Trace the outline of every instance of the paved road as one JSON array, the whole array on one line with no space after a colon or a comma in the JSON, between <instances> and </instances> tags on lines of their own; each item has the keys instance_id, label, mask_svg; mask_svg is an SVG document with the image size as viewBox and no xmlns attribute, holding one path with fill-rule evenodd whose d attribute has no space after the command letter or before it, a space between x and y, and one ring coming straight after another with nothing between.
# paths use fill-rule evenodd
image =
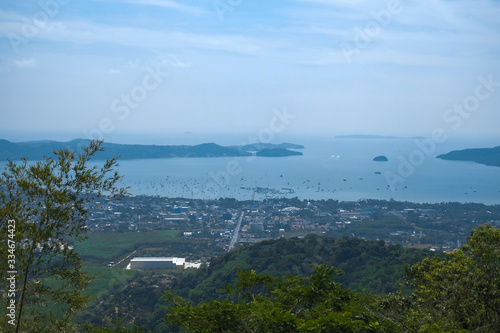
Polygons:
<instances>
[{"instance_id":1,"label":"paved road","mask_svg":"<svg viewBox=\"0 0 500 333\"><path fill-rule=\"evenodd\" d=\"M233 235L232 235L228 249L228 252L233 249L238 241L239 237L239 233L241 228L242 220L244 216L244 212L242 211L239 219L234 231Z\"/></svg>"},{"instance_id":2,"label":"paved road","mask_svg":"<svg viewBox=\"0 0 500 333\"><path fill-rule=\"evenodd\" d=\"M138 251L136 250L134 251L118 262L111 266L112 267L114 267L122 262L127 259L135 253Z\"/></svg>"}]
</instances>

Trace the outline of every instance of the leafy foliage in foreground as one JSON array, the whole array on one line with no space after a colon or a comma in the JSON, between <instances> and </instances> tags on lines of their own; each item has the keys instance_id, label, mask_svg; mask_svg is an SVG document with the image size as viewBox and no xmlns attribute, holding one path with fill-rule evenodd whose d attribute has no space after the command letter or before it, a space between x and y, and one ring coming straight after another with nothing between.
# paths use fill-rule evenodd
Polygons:
<instances>
[{"instance_id":1,"label":"leafy foliage in foreground","mask_svg":"<svg viewBox=\"0 0 500 333\"><path fill-rule=\"evenodd\" d=\"M92 141L79 155L68 150L59 150L52 156L31 164L24 158L19 164L9 161L0 175L0 253L8 255L8 260L0 259L0 268L3 272L14 271L11 282L4 279L0 281L2 317L0 321L0 325L15 332L54 332L75 329L70 319L76 311L84 308L89 299L83 292L92 279L85 271L82 259L74 249L71 243L85 238L87 210L88 204L101 194L120 195L127 194L125 189L116 186L121 177L114 169L117 165L116 159L107 160L101 167L95 166L89 167L88 163L96 153L103 150L101 141ZM15 300L13 312L6 307L12 305Z\"/></svg>"},{"instance_id":2,"label":"leafy foliage in foreground","mask_svg":"<svg viewBox=\"0 0 500 333\"><path fill-rule=\"evenodd\" d=\"M227 299L203 302L195 306L167 292L164 298L171 304L166 318L167 322L173 323L186 329L190 332L377 332L397 332L397 327L377 314L373 296L362 295L345 288L333 280L333 276L341 274L339 270L322 265L314 267L314 274L308 277L292 276L279 278L244 270L238 273L239 278L234 289L227 287L226 291L231 294L231 298L236 297L235 302Z\"/></svg>"},{"instance_id":3,"label":"leafy foliage in foreground","mask_svg":"<svg viewBox=\"0 0 500 333\"><path fill-rule=\"evenodd\" d=\"M238 248L230 252L212 259L209 267L196 270L185 270L181 272L167 272L168 277L158 272L144 272L122 287L110 289L108 295L100 299L97 304L82 317L94 325L103 325L111 318L121 320L125 323L137 325L156 332L170 332L165 326L164 318L166 313L165 304L160 298L165 289L196 304L204 300L221 300L233 295L220 293L226 284L235 285L240 270L254 270L259 273L279 278L288 276L307 277L314 274L314 265L324 265L341 269L345 274L335 276L335 281L357 292L365 291L375 294L384 294L398 291L398 281L404 277L406 265L415 263L429 255L428 251L402 248L396 245L387 245L382 241L366 241L355 238L336 239L314 235L309 235L304 238L269 240ZM169 283L161 282L168 279Z\"/></svg>"},{"instance_id":4,"label":"leafy foliage in foreground","mask_svg":"<svg viewBox=\"0 0 500 333\"><path fill-rule=\"evenodd\" d=\"M191 332L400 332L500 332L500 230L487 225L473 230L466 245L445 257L436 256L424 259L408 268L406 282L411 292L378 296L357 293L333 281L332 277L340 272L326 266L317 266L310 277L291 276L278 278L245 270L239 273L235 289L227 288L229 294L225 299L213 300L195 305L169 293L164 297L171 305L165 319Z\"/></svg>"},{"instance_id":5,"label":"leafy foliage in foreground","mask_svg":"<svg viewBox=\"0 0 500 333\"><path fill-rule=\"evenodd\" d=\"M405 275L405 266L413 264L426 257L430 253L412 249L404 249L397 245L388 246L382 241L365 241L355 238L344 238L340 240L311 234L302 239L294 238L263 241L256 244L240 247L226 254L212 259L209 267L201 269L195 272L187 272L177 279L170 288L178 295L189 299L196 303L204 299L214 299L220 296L216 291L224 288L225 284L233 284L237 276L236 271L243 269L252 269L260 273L280 277L284 277L288 275L308 276L314 273L313 265L325 265L342 269L346 273L336 278L338 282L357 291L366 291L374 293L388 293L397 291L397 281Z\"/></svg>"},{"instance_id":6,"label":"leafy foliage in foreground","mask_svg":"<svg viewBox=\"0 0 500 333\"><path fill-rule=\"evenodd\" d=\"M393 295L387 297L388 309L394 311L390 314L399 322L402 329L412 332L500 332L500 229L494 229L490 226L480 226L474 229L468 239L468 244L443 258L434 257L425 259L409 268L407 273L408 277L407 283L414 291L409 295Z\"/></svg>"}]
</instances>

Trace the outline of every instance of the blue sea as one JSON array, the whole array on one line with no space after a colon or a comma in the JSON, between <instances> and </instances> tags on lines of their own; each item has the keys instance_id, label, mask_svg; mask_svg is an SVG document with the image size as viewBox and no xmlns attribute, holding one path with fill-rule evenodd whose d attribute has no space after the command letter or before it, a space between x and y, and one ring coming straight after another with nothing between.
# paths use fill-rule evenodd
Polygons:
<instances>
[{"instance_id":1,"label":"blue sea","mask_svg":"<svg viewBox=\"0 0 500 333\"><path fill-rule=\"evenodd\" d=\"M274 158L258 157L157 159L120 161L119 172L125 176L123 183L133 195L151 195L206 199L230 197L242 200L270 198L331 199L343 201L353 201L363 199L380 199L417 202L473 202L489 204L500 204L500 167L491 167L470 162L448 161L435 158L435 156L456 149L499 146L499 142L477 141L450 141L437 143L425 138L410 139L390 138L335 138L331 139L298 139L286 141L305 145L302 156ZM388 162L377 162L372 159L381 155L387 156Z\"/></svg>"},{"instance_id":2,"label":"blue sea","mask_svg":"<svg viewBox=\"0 0 500 333\"><path fill-rule=\"evenodd\" d=\"M449 140L439 144L427 138L348 138L314 139L297 137L284 141L304 145L303 156L296 156L275 158L263 157L193 158L129 160L119 160L118 172L125 177L120 185L129 187L128 192L134 195L147 195L204 199L216 199L222 197L229 197L241 200L272 198L331 199L342 201L354 201L362 199L379 199L428 203L443 202L472 202L490 204L500 204L500 167L486 166L471 162L438 160L437 155L457 149L494 147L500 144L494 140ZM241 141L222 137L217 139L193 138L184 144L195 144L205 142L213 142L223 145L241 144ZM372 159L381 155L388 157L388 162L377 162ZM182 144L169 140L159 144Z\"/></svg>"}]
</instances>

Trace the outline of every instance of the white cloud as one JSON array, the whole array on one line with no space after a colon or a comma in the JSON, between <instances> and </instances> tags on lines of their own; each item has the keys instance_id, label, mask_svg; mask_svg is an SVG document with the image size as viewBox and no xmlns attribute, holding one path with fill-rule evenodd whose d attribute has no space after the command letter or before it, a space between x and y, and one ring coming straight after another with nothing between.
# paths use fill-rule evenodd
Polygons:
<instances>
[{"instance_id":1,"label":"white cloud","mask_svg":"<svg viewBox=\"0 0 500 333\"><path fill-rule=\"evenodd\" d=\"M364 3L362 0L298 0L296 1L300 2L323 5L340 6L353 8L354 7L358 7Z\"/></svg>"},{"instance_id":2,"label":"white cloud","mask_svg":"<svg viewBox=\"0 0 500 333\"><path fill-rule=\"evenodd\" d=\"M36 60L32 58L28 59L23 59L15 61L14 62L14 63L16 66L21 68L32 67L36 66Z\"/></svg>"},{"instance_id":3,"label":"white cloud","mask_svg":"<svg viewBox=\"0 0 500 333\"><path fill-rule=\"evenodd\" d=\"M176 1L168 0L111 0L109 1L117 2L128 3L132 4L150 6L154 6L171 9L183 12L187 14L196 15L200 15L205 13L205 11L198 7L182 4Z\"/></svg>"},{"instance_id":4,"label":"white cloud","mask_svg":"<svg viewBox=\"0 0 500 333\"><path fill-rule=\"evenodd\" d=\"M0 18L3 22L2 23L6 21L19 21L23 19L24 17L21 15L14 12L0 10Z\"/></svg>"},{"instance_id":5,"label":"white cloud","mask_svg":"<svg viewBox=\"0 0 500 333\"><path fill-rule=\"evenodd\" d=\"M190 48L246 54L257 54L261 52L263 48L260 40L241 36L236 36L225 34L204 34L175 31L166 31L141 28L118 26L111 26L93 23L85 21L69 21L65 22L54 22L50 30L40 33L38 37L53 41L72 43L79 45L84 45L100 43L105 43L108 45L115 45L149 49L165 49ZM273 45L269 41L266 45Z\"/></svg>"},{"instance_id":6,"label":"white cloud","mask_svg":"<svg viewBox=\"0 0 500 333\"><path fill-rule=\"evenodd\" d=\"M187 114L186 122L195 119L199 127L218 129L233 121L243 128L259 125L257 120L242 121L239 117L258 119L275 105L283 103L310 113L305 122L308 129L327 127L336 120L333 110L354 112L353 121L342 123L357 129L357 118L377 121L373 110L380 110L383 119L427 119L420 109L438 112L461 98L478 75L493 73L494 78L500 78L498 57L500 46L500 6L489 0L427 0L423 3L400 0L404 9L376 32L369 32L370 42L363 43L356 35L376 20L372 13L386 10L390 0L365 1L335 0L297 0L282 2L243 1L222 23L218 18L210 0L94 0L78 3L53 18L29 40L21 55L14 54L8 37L0 39L0 70L11 110L53 110L54 118L61 124L68 109L78 101L78 107L72 112L80 114L81 121L68 120L79 132L83 126L90 130L104 117L113 117L117 131L167 127L169 122L157 121L181 113ZM109 109L110 102L139 83L147 68L156 66L171 69L172 76L140 106L140 112L132 112L128 122L121 122ZM33 14L20 5L16 13L0 9L0 37L12 33L23 36L23 26L32 19ZM340 46L343 41L357 48L349 65ZM486 120L486 114L493 114L496 99L488 102L493 111L478 113L489 127L499 116ZM26 81L33 86L31 100L18 98L25 90ZM27 117L18 117L20 126L25 126ZM419 128L427 131L433 124L426 123ZM400 130L415 129L417 125L409 124ZM36 66L36 70L19 70L30 66ZM174 130L188 130L176 124ZM35 128L40 122L29 119Z\"/></svg>"}]
</instances>

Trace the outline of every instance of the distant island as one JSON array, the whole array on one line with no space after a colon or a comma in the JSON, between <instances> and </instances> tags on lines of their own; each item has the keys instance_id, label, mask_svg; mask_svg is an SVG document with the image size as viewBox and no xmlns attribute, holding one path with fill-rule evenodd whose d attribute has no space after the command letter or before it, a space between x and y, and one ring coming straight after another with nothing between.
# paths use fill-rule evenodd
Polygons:
<instances>
[{"instance_id":1,"label":"distant island","mask_svg":"<svg viewBox=\"0 0 500 333\"><path fill-rule=\"evenodd\" d=\"M424 138L420 136L412 137L401 137L393 136L373 135L338 135L340 136L335 136L335 138L342 139L421 139Z\"/></svg>"},{"instance_id":2,"label":"distant island","mask_svg":"<svg viewBox=\"0 0 500 333\"><path fill-rule=\"evenodd\" d=\"M388 160L389 159L385 156L381 155L379 156L375 156L377 157L373 158L373 161L383 162L387 162Z\"/></svg>"},{"instance_id":3,"label":"distant island","mask_svg":"<svg viewBox=\"0 0 500 333\"><path fill-rule=\"evenodd\" d=\"M285 142L280 144L262 143L256 143L244 145L236 146L228 146L228 148L230 148L247 151L248 152L256 152L260 151L264 149L273 149L277 148L292 149L302 149L306 148L302 145L299 145Z\"/></svg>"},{"instance_id":4,"label":"distant island","mask_svg":"<svg viewBox=\"0 0 500 333\"><path fill-rule=\"evenodd\" d=\"M257 152L255 156L266 157L279 157L294 156L303 155L303 153L286 149L284 148L272 148L270 149L263 149Z\"/></svg>"},{"instance_id":5,"label":"distant island","mask_svg":"<svg viewBox=\"0 0 500 333\"><path fill-rule=\"evenodd\" d=\"M444 160L461 161L468 161L490 166L500 167L500 146L492 148L479 148L459 150L452 151L448 153L439 155L436 157Z\"/></svg>"},{"instance_id":6,"label":"distant island","mask_svg":"<svg viewBox=\"0 0 500 333\"><path fill-rule=\"evenodd\" d=\"M288 152L286 148L297 149L305 148L302 146L289 143L275 144L265 143L267 144L257 143L247 145L226 147L218 145L214 143L205 143L197 145L150 145L118 144L105 142L103 145L105 151L96 153L95 160L103 160L118 156L123 160L140 159L171 158L216 157L228 157L251 156L256 152L257 154L264 150L263 156L270 153L265 150L282 149ZM46 156L51 156L53 152L62 149L68 149L72 151L80 152L84 147L88 146L91 141L86 139L76 139L68 142L48 141L47 140L16 143L0 139L0 161L11 160L19 160L23 157L27 157L31 160L38 160L42 159ZM273 153L277 156L267 155L271 157L298 155L302 155L302 153L293 152L289 155L280 155L279 151Z\"/></svg>"}]
</instances>

